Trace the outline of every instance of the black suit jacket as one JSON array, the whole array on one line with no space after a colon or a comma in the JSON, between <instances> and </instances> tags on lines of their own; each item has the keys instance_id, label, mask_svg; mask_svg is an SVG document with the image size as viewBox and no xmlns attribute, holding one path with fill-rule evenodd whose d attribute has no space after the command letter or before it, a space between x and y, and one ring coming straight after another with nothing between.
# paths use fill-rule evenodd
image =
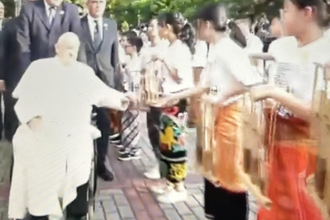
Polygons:
<instances>
[{"instance_id":1,"label":"black suit jacket","mask_svg":"<svg viewBox=\"0 0 330 220\"><path fill-rule=\"evenodd\" d=\"M1 27L0 34L3 29L6 23L10 21L12 19L8 19L4 18L1 24Z\"/></svg>"},{"instance_id":2,"label":"black suit jacket","mask_svg":"<svg viewBox=\"0 0 330 220\"><path fill-rule=\"evenodd\" d=\"M27 1L22 7L17 26L17 40L20 47L21 64L24 71L32 61L43 58L51 57L55 56L55 50L54 46L61 35L66 32L73 32L80 36L81 31L80 20L77 6L71 3L63 2L57 9L55 18L51 27L49 24L44 0L37 0L35 1Z\"/></svg>"},{"instance_id":3,"label":"black suit jacket","mask_svg":"<svg viewBox=\"0 0 330 220\"><path fill-rule=\"evenodd\" d=\"M103 18L103 36L101 44L96 48L94 47L90 30L87 15L81 19L82 33L82 42L87 61L85 62L91 67L92 67L97 75L104 83L113 88L115 87L115 76L117 71L118 63L118 48L117 29L117 25L115 21L107 18Z\"/></svg>"},{"instance_id":4,"label":"black suit jacket","mask_svg":"<svg viewBox=\"0 0 330 220\"><path fill-rule=\"evenodd\" d=\"M17 17L9 20L5 24L1 32L0 37L0 78L6 82L6 88L11 91L15 88L21 78L21 74L19 62L19 48L18 44L16 40L16 29Z\"/></svg>"}]
</instances>

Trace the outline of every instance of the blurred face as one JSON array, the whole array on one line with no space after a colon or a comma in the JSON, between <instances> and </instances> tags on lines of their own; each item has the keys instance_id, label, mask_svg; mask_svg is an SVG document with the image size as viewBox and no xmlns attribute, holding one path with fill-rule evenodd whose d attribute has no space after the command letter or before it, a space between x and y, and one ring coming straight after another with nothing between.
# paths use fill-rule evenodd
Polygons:
<instances>
[{"instance_id":1,"label":"blurred face","mask_svg":"<svg viewBox=\"0 0 330 220\"><path fill-rule=\"evenodd\" d=\"M157 37L159 34L158 25L158 21L155 19L151 21L148 27L148 35L151 37Z\"/></svg>"},{"instance_id":2,"label":"blurred face","mask_svg":"<svg viewBox=\"0 0 330 220\"><path fill-rule=\"evenodd\" d=\"M271 27L270 25L271 34L276 37L281 37L283 34L283 30L282 23L279 18L274 18L273 20L272 18Z\"/></svg>"},{"instance_id":3,"label":"blurred face","mask_svg":"<svg viewBox=\"0 0 330 220\"><path fill-rule=\"evenodd\" d=\"M79 47L79 43L74 42L67 42L60 44L56 44L55 49L56 49L56 53L57 55L64 65L68 65L72 63L77 60L78 53Z\"/></svg>"},{"instance_id":4,"label":"blurred face","mask_svg":"<svg viewBox=\"0 0 330 220\"><path fill-rule=\"evenodd\" d=\"M102 17L104 13L106 6L106 0L88 0L87 4L88 10L90 15L95 18Z\"/></svg>"},{"instance_id":5,"label":"blurred face","mask_svg":"<svg viewBox=\"0 0 330 220\"><path fill-rule=\"evenodd\" d=\"M52 6L56 6L57 7L61 5L63 1L64 0L47 0L45 1L49 4L48 5Z\"/></svg>"},{"instance_id":6,"label":"blurred face","mask_svg":"<svg viewBox=\"0 0 330 220\"><path fill-rule=\"evenodd\" d=\"M211 36L212 38L213 28L210 22L208 21L198 20L197 23L197 35L199 39L203 41L210 42Z\"/></svg>"},{"instance_id":7,"label":"blurred face","mask_svg":"<svg viewBox=\"0 0 330 220\"><path fill-rule=\"evenodd\" d=\"M309 25L315 21L315 20L312 7L307 7L303 9L299 9L298 7L289 0L285 0L284 4L283 17L283 27L284 31L287 35L292 36L298 37L300 36L308 30Z\"/></svg>"},{"instance_id":8,"label":"blurred face","mask_svg":"<svg viewBox=\"0 0 330 220\"><path fill-rule=\"evenodd\" d=\"M158 25L158 31L160 38L165 39L169 39L169 37L172 33L173 35L173 30L172 26L167 24L163 26L162 27L159 23Z\"/></svg>"},{"instance_id":9,"label":"blurred face","mask_svg":"<svg viewBox=\"0 0 330 220\"><path fill-rule=\"evenodd\" d=\"M122 36L120 40L120 44L124 47L126 46L127 42L127 37L126 36Z\"/></svg>"},{"instance_id":10,"label":"blurred face","mask_svg":"<svg viewBox=\"0 0 330 220\"><path fill-rule=\"evenodd\" d=\"M147 34L143 32L143 33L140 34L140 36L143 42L148 42L148 38Z\"/></svg>"},{"instance_id":11,"label":"blurred face","mask_svg":"<svg viewBox=\"0 0 330 220\"><path fill-rule=\"evenodd\" d=\"M128 42L127 43L124 48L125 48L125 53L128 55L133 55L136 51L136 47L131 44Z\"/></svg>"},{"instance_id":12,"label":"blurred face","mask_svg":"<svg viewBox=\"0 0 330 220\"><path fill-rule=\"evenodd\" d=\"M5 11L3 3L0 3L0 20L4 18L4 11Z\"/></svg>"}]
</instances>

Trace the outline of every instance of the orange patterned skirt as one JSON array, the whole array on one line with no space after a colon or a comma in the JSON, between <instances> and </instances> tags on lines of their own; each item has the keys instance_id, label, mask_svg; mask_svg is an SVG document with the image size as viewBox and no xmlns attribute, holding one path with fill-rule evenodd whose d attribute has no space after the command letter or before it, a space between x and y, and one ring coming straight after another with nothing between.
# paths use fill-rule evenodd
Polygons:
<instances>
[{"instance_id":1,"label":"orange patterned skirt","mask_svg":"<svg viewBox=\"0 0 330 220\"><path fill-rule=\"evenodd\" d=\"M300 119L292 117L290 118L285 118L277 114L274 128L272 129L272 140L268 142L269 150L267 190L267 195L273 202L271 210L260 209L258 216L258 220L323 220L321 212L313 200L307 189L306 179L316 171L316 159L317 145L315 141L310 140L309 135L310 125ZM268 122L271 116L268 111Z\"/></svg>"},{"instance_id":2,"label":"orange patterned skirt","mask_svg":"<svg viewBox=\"0 0 330 220\"><path fill-rule=\"evenodd\" d=\"M231 191L245 191L245 188L240 180L238 174L238 170L242 165L242 158L241 139L242 135L240 131L242 123L242 110L239 104L233 104L220 108L216 114L215 132L216 150L215 148L216 155L216 159L215 163L216 169L216 178L221 186Z\"/></svg>"}]
</instances>

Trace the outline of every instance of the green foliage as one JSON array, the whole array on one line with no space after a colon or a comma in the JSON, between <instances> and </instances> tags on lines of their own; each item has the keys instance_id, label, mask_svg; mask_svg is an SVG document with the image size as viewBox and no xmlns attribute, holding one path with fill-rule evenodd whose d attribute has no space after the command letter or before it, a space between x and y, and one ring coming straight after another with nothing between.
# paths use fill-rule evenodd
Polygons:
<instances>
[{"instance_id":1,"label":"green foliage","mask_svg":"<svg viewBox=\"0 0 330 220\"><path fill-rule=\"evenodd\" d=\"M260 14L263 12L269 12L269 4L272 2L283 2L280 0L259 0L139 0L114 0L108 3L108 10L112 17L121 22L124 21L128 22L130 26L134 26L140 23L148 22L152 18L163 12L178 11L182 12L185 17L189 19L193 18L199 8L203 7L205 4L213 2L226 3L229 7L231 14L234 18L239 17L246 17L252 14ZM272 12L278 10L280 6L277 6L277 8L272 8Z\"/></svg>"},{"instance_id":2,"label":"green foliage","mask_svg":"<svg viewBox=\"0 0 330 220\"><path fill-rule=\"evenodd\" d=\"M15 15L15 1L11 0L1 0L3 3L5 7L5 17L14 17Z\"/></svg>"},{"instance_id":3,"label":"green foliage","mask_svg":"<svg viewBox=\"0 0 330 220\"><path fill-rule=\"evenodd\" d=\"M123 27L127 28L127 26L135 26L141 23L147 22L152 18L164 12L177 11L181 11L186 18L191 19L202 6L208 3L215 2L224 3L228 5L233 17L245 17L250 14L259 14L263 12L269 13L277 10L281 5L281 3L275 8L270 9L269 4L276 2L283 2L280 0L109 0L107 4L106 14L110 17L114 18ZM2 0L6 7L6 16L14 16L15 8L15 0ZM84 6L87 0L67 0L67 1Z\"/></svg>"}]
</instances>

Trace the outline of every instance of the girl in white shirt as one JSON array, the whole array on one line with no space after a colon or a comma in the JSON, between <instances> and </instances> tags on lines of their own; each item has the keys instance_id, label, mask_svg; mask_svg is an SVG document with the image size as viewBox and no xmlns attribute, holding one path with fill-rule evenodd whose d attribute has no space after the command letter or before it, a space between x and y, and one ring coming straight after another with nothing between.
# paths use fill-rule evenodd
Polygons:
<instances>
[{"instance_id":1,"label":"girl in white shirt","mask_svg":"<svg viewBox=\"0 0 330 220\"><path fill-rule=\"evenodd\" d=\"M159 133L158 124L160 112L158 108L150 108L150 111L147 112L147 127L149 139L157 160L154 166L146 172L144 174L145 177L149 179L159 179L161 178L159 169L159 165L158 161L160 161L161 157L159 143ZM148 29L148 33L151 44L149 48L142 55L142 63L143 71L145 71L150 65L157 66L161 67L161 61L153 61L156 63L151 63L153 57L158 55L156 54L164 54L166 51L169 45L167 40L162 39L159 35L158 19L152 19L149 24Z\"/></svg>"},{"instance_id":2,"label":"girl in white shirt","mask_svg":"<svg viewBox=\"0 0 330 220\"><path fill-rule=\"evenodd\" d=\"M215 173L211 175L203 173L209 180L206 183L207 187L213 187L207 189L204 200L209 202L205 206L207 217L217 220L223 219L238 220L247 220L249 216L247 193L247 179L246 175L243 171L239 135L237 135L242 124L241 106L235 102L236 96L241 94L246 91L247 87L253 85L262 81L261 77L256 73L253 70L248 57L244 50L233 41L226 33L228 20L225 6L213 4L204 8L198 16L199 20L198 34L200 38L210 44L207 64L201 78L201 83L196 87L164 99L164 104L169 103L176 99L185 98L195 95L202 95L202 101L210 103L219 106L215 119L215 150L214 155L217 159L211 162ZM257 196L257 198L261 204L266 204L270 201L259 193L255 187L249 187ZM217 91L217 95L203 95L209 90Z\"/></svg>"},{"instance_id":3,"label":"girl in white shirt","mask_svg":"<svg viewBox=\"0 0 330 220\"><path fill-rule=\"evenodd\" d=\"M174 107L159 109L158 114L154 116L154 123L159 129L159 144L161 157L160 164L161 175L166 179L168 185L164 188L155 188L151 190L162 194L157 197L158 201L164 203L173 203L183 201L187 198L187 192L184 183L188 170L187 161L187 151L184 140L184 134L182 122L177 117L183 116L187 106L187 99L182 99ZM191 25L185 22L180 14L165 13L159 16L158 20L159 36L166 39L171 43L162 57L159 53L152 58L155 60L161 60L163 63L162 74L163 80L162 87L164 96L179 92L193 87L192 55L194 52L195 40L194 32Z\"/></svg>"},{"instance_id":4,"label":"girl in white shirt","mask_svg":"<svg viewBox=\"0 0 330 220\"><path fill-rule=\"evenodd\" d=\"M282 47L281 49L287 52L284 60L282 56L275 57L278 64L279 85L259 86L251 89L251 95L257 100L268 98L273 99L283 107L273 110L273 117L275 121L272 125L273 129L273 137L269 144L271 146L269 154L270 161L268 165L269 169L268 178L266 181L268 194L273 203L271 210L260 209L259 214L260 219L276 220L281 219L310 220L310 219L317 220L327 219L328 214L324 216L319 205L320 199L316 198L315 192L311 193L310 189L316 187L307 180L314 176L317 166L316 162L317 148L317 140L311 135L310 126L312 118L312 114L315 110L317 99L313 100L314 86L314 81L317 76L316 97L319 89L323 89L322 83L323 77L320 73L316 76L314 63L327 64L330 60L330 42L327 38L323 37L323 29L322 25L326 15L325 11L326 5L323 0L284 0L284 13L283 22L285 33L290 36L294 36L297 40L296 47Z\"/></svg>"},{"instance_id":5,"label":"girl in white shirt","mask_svg":"<svg viewBox=\"0 0 330 220\"><path fill-rule=\"evenodd\" d=\"M117 158L122 161L126 161L134 159L139 159L140 149L138 145L140 140L140 131L139 126L140 122L139 111L138 109L128 109L123 113L121 121L122 121L122 127L121 142L123 147L119 151L120 156ZM123 77L124 85L124 91L129 92L137 93L140 83L140 77L142 66L142 62L141 57L139 53L143 45L142 39L139 37L128 37L127 42L125 46L125 52L130 58L127 62L125 68Z\"/></svg>"},{"instance_id":6,"label":"girl in white shirt","mask_svg":"<svg viewBox=\"0 0 330 220\"><path fill-rule=\"evenodd\" d=\"M202 70L204 69L207 62L208 45L205 41L197 40L195 47L195 54L193 55L192 66L193 64L194 84L196 85L199 83ZM195 127L198 115L198 105L197 100L192 97L190 100L189 106L188 117L188 122L187 126L190 128Z\"/></svg>"}]
</instances>

